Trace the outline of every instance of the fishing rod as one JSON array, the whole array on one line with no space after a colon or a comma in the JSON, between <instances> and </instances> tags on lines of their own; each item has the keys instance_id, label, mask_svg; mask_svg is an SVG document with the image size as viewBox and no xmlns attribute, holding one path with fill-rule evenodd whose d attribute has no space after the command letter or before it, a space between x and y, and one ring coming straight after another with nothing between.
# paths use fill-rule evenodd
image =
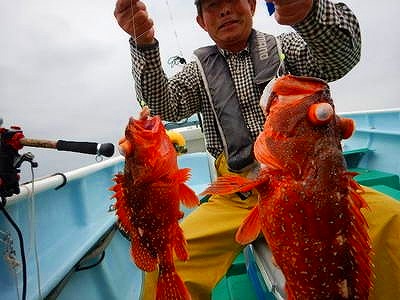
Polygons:
<instances>
[{"instance_id":1,"label":"fishing rod","mask_svg":"<svg viewBox=\"0 0 400 300\"><path fill-rule=\"evenodd\" d=\"M0 127L0 197L8 197L19 193L19 168L24 161L31 163L31 167L37 167L37 163L33 161L34 157L30 152L21 155L17 152L25 146L34 147L55 149L59 151L67 151L110 157L114 154L114 145L111 143L106 143L102 144L94 142L81 142L61 140L53 141L55 140L35 139L27 138L25 137L21 128L17 126L13 126L8 129Z\"/></svg>"}]
</instances>

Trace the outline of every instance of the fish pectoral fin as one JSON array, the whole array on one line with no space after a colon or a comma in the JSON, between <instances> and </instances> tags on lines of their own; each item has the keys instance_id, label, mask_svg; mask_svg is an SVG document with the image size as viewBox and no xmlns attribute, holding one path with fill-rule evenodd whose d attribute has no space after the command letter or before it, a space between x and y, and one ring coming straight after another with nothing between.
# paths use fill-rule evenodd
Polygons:
<instances>
[{"instance_id":1,"label":"fish pectoral fin","mask_svg":"<svg viewBox=\"0 0 400 300\"><path fill-rule=\"evenodd\" d=\"M180 184L179 187L179 191L180 199L183 204L184 205L189 208L191 208L195 207L199 205L199 200L194 191L185 184Z\"/></svg>"},{"instance_id":2,"label":"fish pectoral fin","mask_svg":"<svg viewBox=\"0 0 400 300\"><path fill-rule=\"evenodd\" d=\"M251 211L247 217L244 220L236 233L235 238L237 242L243 245L248 244L257 239L258 235L260 234L261 228L261 223L259 213L259 207L257 204Z\"/></svg>"},{"instance_id":3,"label":"fish pectoral fin","mask_svg":"<svg viewBox=\"0 0 400 300\"><path fill-rule=\"evenodd\" d=\"M251 190L259 184L260 182L256 180L250 180L244 177L237 175L229 175L225 176L221 176L205 190L199 195L205 195L209 194L213 195L217 194L221 195L230 194L237 192L246 192Z\"/></svg>"},{"instance_id":4,"label":"fish pectoral fin","mask_svg":"<svg viewBox=\"0 0 400 300\"><path fill-rule=\"evenodd\" d=\"M172 175L171 174L171 178L175 178L176 182L179 183L183 183L190 179L191 175L191 173L190 175L191 169L189 168L181 168L183 169L178 169L176 173Z\"/></svg>"},{"instance_id":5,"label":"fish pectoral fin","mask_svg":"<svg viewBox=\"0 0 400 300\"><path fill-rule=\"evenodd\" d=\"M180 200L186 207L191 208L195 207L199 205L199 202L198 198L193 190L186 185L185 183L190 177L190 173L191 169L189 168L182 168L184 169L179 169L175 174L171 176L171 178L177 185L178 183Z\"/></svg>"},{"instance_id":6,"label":"fish pectoral fin","mask_svg":"<svg viewBox=\"0 0 400 300\"><path fill-rule=\"evenodd\" d=\"M343 139L347 139L351 137L355 130L355 123L352 119L346 118L339 118L339 125L341 130L342 138Z\"/></svg>"}]
</instances>

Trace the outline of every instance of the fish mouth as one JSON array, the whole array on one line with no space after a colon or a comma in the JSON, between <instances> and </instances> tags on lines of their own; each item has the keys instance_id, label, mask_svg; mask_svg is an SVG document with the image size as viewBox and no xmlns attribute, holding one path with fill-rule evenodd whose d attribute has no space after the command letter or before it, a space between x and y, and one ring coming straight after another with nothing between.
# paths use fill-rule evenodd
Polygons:
<instances>
[{"instance_id":1,"label":"fish mouth","mask_svg":"<svg viewBox=\"0 0 400 300\"><path fill-rule=\"evenodd\" d=\"M147 117L149 118L137 120L133 118L130 118L129 125L136 129L137 130L141 131L145 131L149 132L157 131L160 124L160 122L159 118L153 117Z\"/></svg>"},{"instance_id":2,"label":"fish mouth","mask_svg":"<svg viewBox=\"0 0 400 300\"><path fill-rule=\"evenodd\" d=\"M154 118L149 118L143 121L143 122L142 126L144 130L148 130L150 131L157 130L159 122L157 121L159 120L153 117Z\"/></svg>"},{"instance_id":3,"label":"fish mouth","mask_svg":"<svg viewBox=\"0 0 400 300\"><path fill-rule=\"evenodd\" d=\"M150 117L143 119L138 120L131 117L127 126L125 130L125 138L130 142L134 144L140 140L144 142L152 139L158 134L160 130L160 126L162 126L161 119L156 116L154 117Z\"/></svg>"}]
</instances>

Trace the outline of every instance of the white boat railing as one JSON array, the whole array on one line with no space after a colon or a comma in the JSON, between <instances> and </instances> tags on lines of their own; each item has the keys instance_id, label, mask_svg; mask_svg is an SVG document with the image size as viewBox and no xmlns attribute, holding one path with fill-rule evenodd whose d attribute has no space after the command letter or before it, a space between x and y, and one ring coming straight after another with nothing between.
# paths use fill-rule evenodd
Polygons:
<instances>
[{"instance_id":1,"label":"white boat railing","mask_svg":"<svg viewBox=\"0 0 400 300\"><path fill-rule=\"evenodd\" d=\"M54 189L64 184L65 184L65 180L69 182L83 178L100 170L108 168L113 167L122 163L125 158L121 156L117 156L91 165L80 168L62 174L56 174L49 177L38 179L34 181L34 189L35 193L39 193L48 190ZM22 199L26 199L30 197L32 193L32 182L20 185L20 193L8 198L6 206L10 206L14 204Z\"/></svg>"}]
</instances>

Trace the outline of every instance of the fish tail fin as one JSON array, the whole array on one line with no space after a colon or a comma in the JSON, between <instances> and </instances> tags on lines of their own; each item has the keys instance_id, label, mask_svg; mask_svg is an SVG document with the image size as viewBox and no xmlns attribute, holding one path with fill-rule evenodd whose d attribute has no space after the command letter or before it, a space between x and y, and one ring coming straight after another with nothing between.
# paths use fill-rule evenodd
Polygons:
<instances>
[{"instance_id":1,"label":"fish tail fin","mask_svg":"<svg viewBox=\"0 0 400 300\"><path fill-rule=\"evenodd\" d=\"M176 226L175 243L174 249L177 257L181 260L183 261L187 261L189 259L189 255L186 245L187 247L187 245L182 228L181 228L178 223Z\"/></svg>"},{"instance_id":2,"label":"fish tail fin","mask_svg":"<svg viewBox=\"0 0 400 300\"><path fill-rule=\"evenodd\" d=\"M244 192L249 191L258 185L259 181L250 180L238 175L229 175L220 177L199 195L203 195L212 194L210 195L218 194L222 195L235 193L236 192Z\"/></svg>"},{"instance_id":3,"label":"fish tail fin","mask_svg":"<svg viewBox=\"0 0 400 300\"><path fill-rule=\"evenodd\" d=\"M190 300L191 297L184 283L177 272L175 268L172 250L169 246L160 256L159 273L156 291L156 300Z\"/></svg>"},{"instance_id":4,"label":"fish tail fin","mask_svg":"<svg viewBox=\"0 0 400 300\"><path fill-rule=\"evenodd\" d=\"M236 233L235 238L237 242L243 245L247 244L255 240L258 236L261 230L261 225L259 213L259 207L260 206L256 205L244 220L240 226Z\"/></svg>"},{"instance_id":5,"label":"fish tail fin","mask_svg":"<svg viewBox=\"0 0 400 300\"><path fill-rule=\"evenodd\" d=\"M195 207L199 205L199 200L194 191L185 184L185 183L190 177L190 168L182 168L184 169L179 169L175 176L176 176L176 179L179 184L179 193L181 202L186 206L186 207L191 208Z\"/></svg>"},{"instance_id":6,"label":"fish tail fin","mask_svg":"<svg viewBox=\"0 0 400 300\"><path fill-rule=\"evenodd\" d=\"M191 298L190 294L181 278L175 270L169 272L163 271L160 265L160 271L157 285L156 298L158 300L172 300L170 299L179 300L190 300Z\"/></svg>"}]
</instances>

